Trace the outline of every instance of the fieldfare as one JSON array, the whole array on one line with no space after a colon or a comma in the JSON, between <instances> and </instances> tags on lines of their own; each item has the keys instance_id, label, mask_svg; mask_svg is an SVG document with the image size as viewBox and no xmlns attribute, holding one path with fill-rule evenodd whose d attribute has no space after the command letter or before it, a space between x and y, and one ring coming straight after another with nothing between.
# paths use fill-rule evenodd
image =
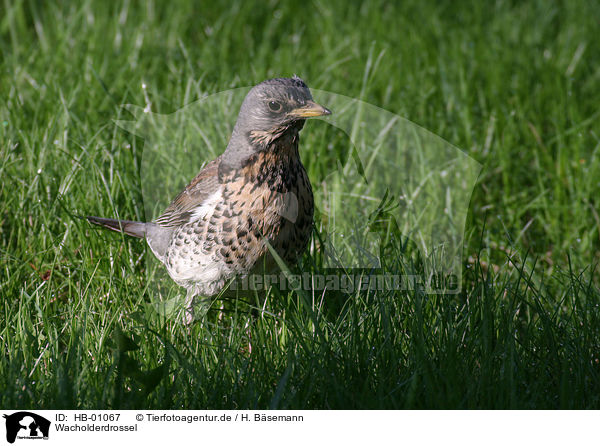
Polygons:
<instances>
[{"instance_id":1,"label":"fieldfare","mask_svg":"<svg viewBox=\"0 0 600 446\"><path fill-rule=\"evenodd\" d=\"M218 294L230 281L277 266L269 251L269 244L285 262L295 262L306 247L310 237L313 218L313 196L310 182L298 153L299 133L307 118L331 114L328 109L314 102L310 90L299 77L269 79L253 87L244 99L227 148L220 156L207 164L173 201L159 218L151 222L126 221L89 216L88 222L135 237L145 238L154 255L164 264L171 278L187 290L186 321L192 322L192 304L195 296L209 297Z\"/></svg>"}]
</instances>

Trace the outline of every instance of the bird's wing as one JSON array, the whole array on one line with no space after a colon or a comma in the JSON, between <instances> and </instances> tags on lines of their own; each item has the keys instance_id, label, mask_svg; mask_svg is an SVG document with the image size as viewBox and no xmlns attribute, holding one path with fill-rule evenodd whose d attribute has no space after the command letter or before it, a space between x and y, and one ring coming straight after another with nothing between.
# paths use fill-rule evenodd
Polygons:
<instances>
[{"instance_id":1,"label":"bird's wing","mask_svg":"<svg viewBox=\"0 0 600 446\"><path fill-rule=\"evenodd\" d=\"M154 223L164 227L170 227L179 226L188 222L194 213L194 211L203 205L206 200L219 190L220 186L218 172L218 167L222 157L220 156L207 164L198 174L171 203L161 216L156 219Z\"/></svg>"}]
</instances>

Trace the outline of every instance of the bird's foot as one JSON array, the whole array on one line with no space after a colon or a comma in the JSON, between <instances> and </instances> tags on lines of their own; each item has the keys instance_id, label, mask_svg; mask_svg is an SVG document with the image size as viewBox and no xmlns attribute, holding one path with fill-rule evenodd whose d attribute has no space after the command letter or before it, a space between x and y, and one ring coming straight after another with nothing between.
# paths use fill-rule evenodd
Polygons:
<instances>
[{"instance_id":1,"label":"bird's foot","mask_svg":"<svg viewBox=\"0 0 600 446\"><path fill-rule=\"evenodd\" d=\"M195 317L194 314L194 310L193 306L188 306L184 311L184 316L183 321L186 326L191 326L194 321Z\"/></svg>"},{"instance_id":2,"label":"bird's foot","mask_svg":"<svg viewBox=\"0 0 600 446\"><path fill-rule=\"evenodd\" d=\"M184 311L183 321L185 325L189 326L197 319L202 319L207 313L211 303L211 299L201 299L198 301L193 297L188 297L186 300L186 307Z\"/></svg>"}]
</instances>

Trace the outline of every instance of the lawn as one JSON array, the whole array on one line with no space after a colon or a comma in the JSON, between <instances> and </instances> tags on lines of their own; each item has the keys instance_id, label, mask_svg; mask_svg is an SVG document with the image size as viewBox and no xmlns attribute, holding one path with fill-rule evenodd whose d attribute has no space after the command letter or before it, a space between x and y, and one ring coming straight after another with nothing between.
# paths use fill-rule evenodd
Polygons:
<instances>
[{"instance_id":1,"label":"lawn","mask_svg":"<svg viewBox=\"0 0 600 446\"><path fill-rule=\"evenodd\" d=\"M430 408L600 408L600 223L598 198L600 194L600 4L596 2L423 1L388 2L208 2L194 6L184 1L47 2L3 0L0 4L0 318L0 406L8 408L216 409L271 408ZM79 216L96 215L142 221L157 204L146 195L144 140L114 123L134 118L122 105L133 104L159 114L170 114L211 94L297 73L314 89L355 98L400 116L437 135L482 165L467 208L460 293L427 294L421 290L283 291L273 288L265 296L251 293L239 299L216 299L203 321L188 327L156 310L155 265L147 258L144 242L93 228ZM302 132L301 155L314 187L322 183L336 161L331 153L348 153L348 136L314 120ZM387 245L385 270L394 273L418 273L422 266L400 242ZM169 161L166 203L200 166L174 155ZM318 274L323 266L317 249L305 253L298 270ZM188 151L203 145L202 138L172 142ZM216 146L205 153L213 157L225 148ZM316 219L314 237L318 241L320 221Z\"/></svg>"}]
</instances>

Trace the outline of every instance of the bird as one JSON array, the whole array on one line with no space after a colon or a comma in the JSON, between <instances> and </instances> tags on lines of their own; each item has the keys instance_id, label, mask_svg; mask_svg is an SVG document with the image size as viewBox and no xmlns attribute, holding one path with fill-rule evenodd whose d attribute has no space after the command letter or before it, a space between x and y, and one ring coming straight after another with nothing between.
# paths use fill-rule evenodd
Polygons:
<instances>
[{"instance_id":1,"label":"bird","mask_svg":"<svg viewBox=\"0 0 600 446\"><path fill-rule=\"evenodd\" d=\"M209 298L221 292L231 281L276 268L276 262L269 250L269 246L287 263L295 263L307 247L311 235L314 212L314 199L310 181L299 155L299 134L307 118L330 115L330 110L314 101L310 90L302 79L295 75L293 77L268 79L251 88L242 104L228 144L222 154L208 163L174 199L162 214L153 221L145 222L87 216L90 223L131 236L145 239L152 252L165 267L170 277L186 291L184 322L190 325L194 320L194 299L198 296Z\"/></svg>"}]
</instances>

